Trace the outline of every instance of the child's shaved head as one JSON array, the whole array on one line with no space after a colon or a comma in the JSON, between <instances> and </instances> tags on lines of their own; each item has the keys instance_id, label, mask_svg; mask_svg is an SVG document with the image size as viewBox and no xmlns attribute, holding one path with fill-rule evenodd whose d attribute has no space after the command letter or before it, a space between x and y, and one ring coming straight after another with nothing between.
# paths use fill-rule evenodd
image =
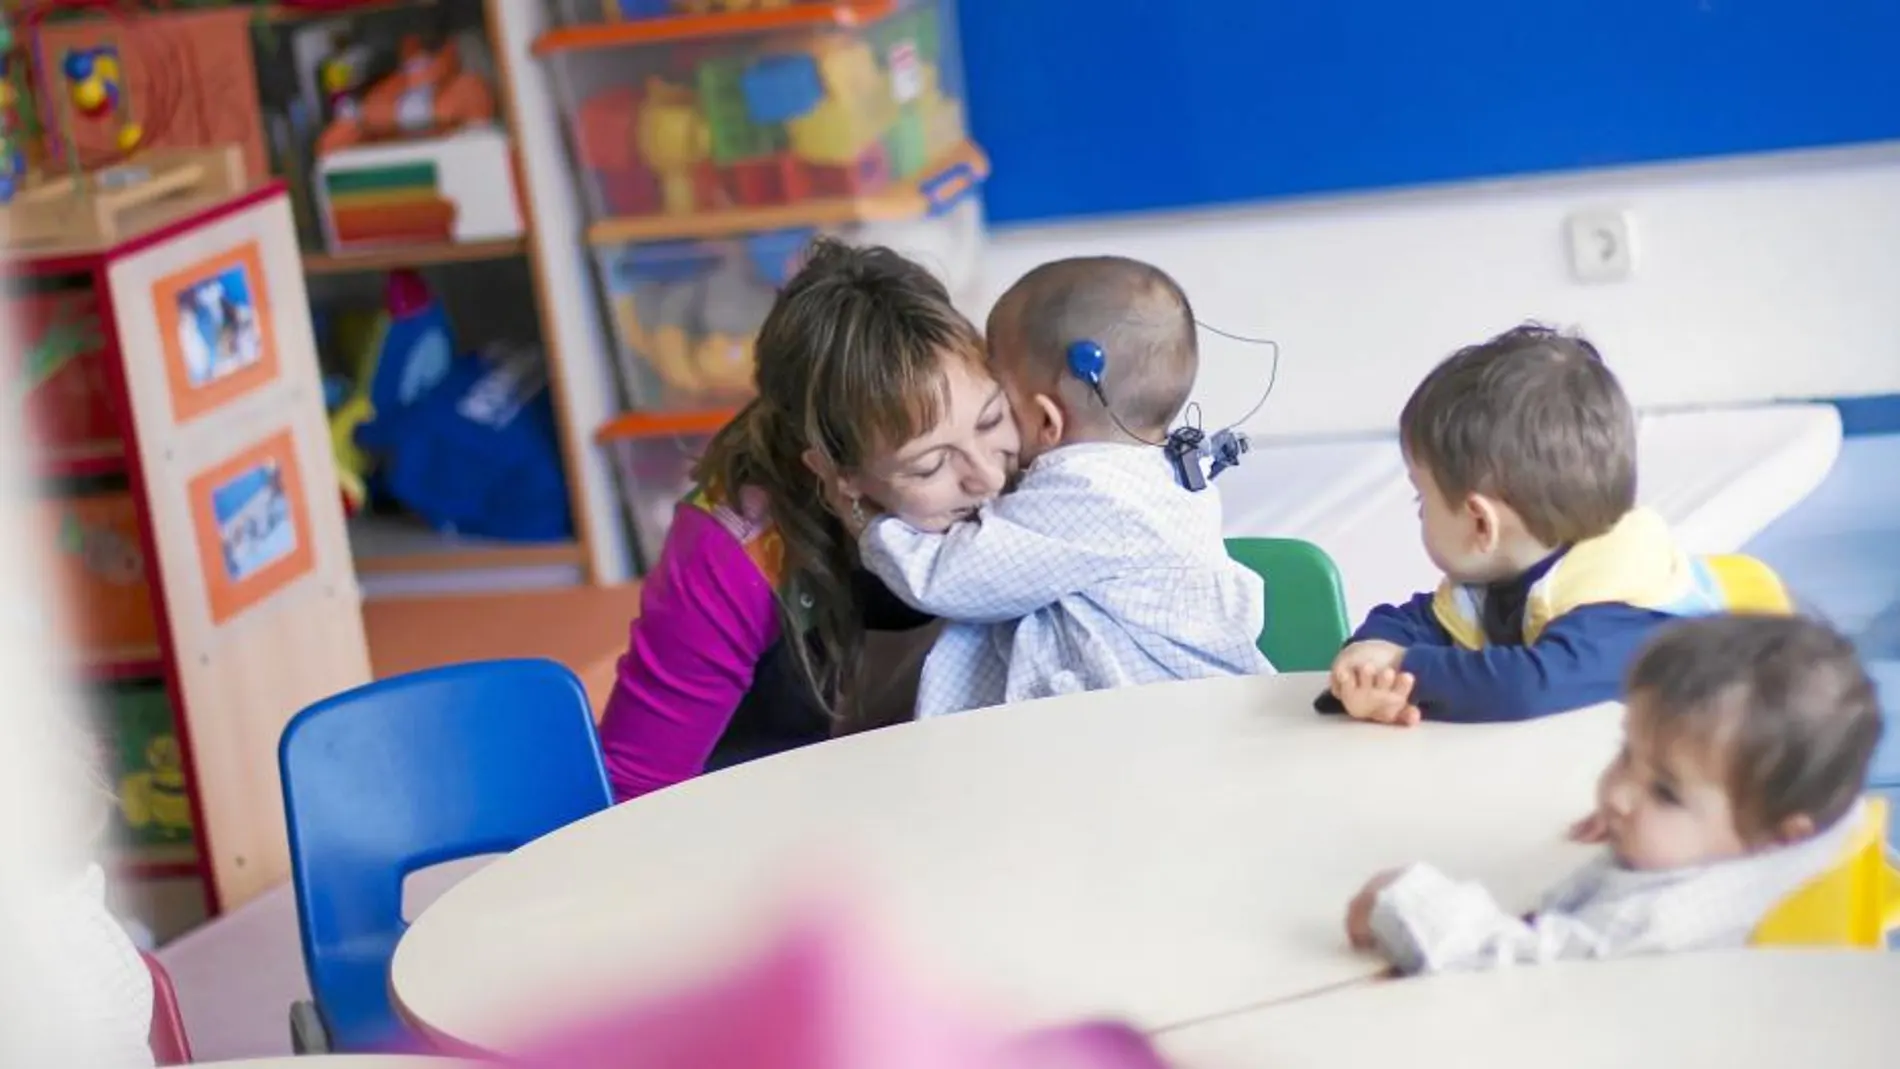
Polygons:
<instances>
[{"instance_id":1,"label":"child's shaved head","mask_svg":"<svg viewBox=\"0 0 1900 1069\"><path fill-rule=\"evenodd\" d=\"M1029 389L1070 398L1070 417L1081 429L1104 434L1120 426L1141 437L1159 441L1185 405L1198 372L1198 346L1194 316L1185 292L1167 273L1149 264L1122 257L1083 257L1056 261L1034 268L1005 293L990 315L988 330L998 374L1014 377ZM1106 355L1101 389L1115 419L1067 369L1067 349L1078 340L1095 341Z\"/></svg>"}]
</instances>

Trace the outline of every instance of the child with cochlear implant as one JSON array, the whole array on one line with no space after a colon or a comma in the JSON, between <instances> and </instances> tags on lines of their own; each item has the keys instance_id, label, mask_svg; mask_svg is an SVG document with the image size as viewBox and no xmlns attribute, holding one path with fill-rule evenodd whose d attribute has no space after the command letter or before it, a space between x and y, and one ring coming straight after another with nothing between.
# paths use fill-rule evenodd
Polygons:
<instances>
[{"instance_id":1,"label":"child with cochlear implant","mask_svg":"<svg viewBox=\"0 0 1900 1069\"><path fill-rule=\"evenodd\" d=\"M1020 431L1024 475L1018 487L944 532L920 532L889 516L872 520L859 538L862 560L893 592L920 610L951 620L924 663L916 714L928 716L1073 692L1164 681L1272 671L1255 645L1266 615L1262 580L1226 554L1218 491L1184 487L1161 443L1186 403L1198 371L1196 324L1186 295L1171 277L1152 265L1121 257L1087 257L1047 263L1029 272L1000 299L988 320L991 367L1007 393ZM1090 347L1101 366L1079 372L1070 359L1078 343Z\"/></svg>"}]
</instances>

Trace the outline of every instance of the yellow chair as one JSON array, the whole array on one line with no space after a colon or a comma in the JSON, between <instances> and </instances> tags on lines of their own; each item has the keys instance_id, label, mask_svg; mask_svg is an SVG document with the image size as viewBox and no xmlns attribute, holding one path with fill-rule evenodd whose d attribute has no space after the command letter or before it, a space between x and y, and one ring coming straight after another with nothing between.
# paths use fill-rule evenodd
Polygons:
<instances>
[{"instance_id":1,"label":"yellow chair","mask_svg":"<svg viewBox=\"0 0 1900 1069\"><path fill-rule=\"evenodd\" d=\"M1794 613L1793 601L1779 577L1768 565L1756 558L1743 554L1721 554L1702 558L1722 592L1728 611L1739 613L1778 614L1785 615Z\"/></svg>"},{"instance_id":2,"label":"yellow chair","mask_svg":"<svg viewBox=\"0 0 1900 1069\"><path fill-rule=\"evenodd\" d=\"M1900 926L1900 873L1888 859L1885 841L1889 809L1884 798L1869 797L1863 820L1836 866L1782 901L1757 927L1751 939L1752 946L1791 946L1884 949L1887 933Z\"/></svg>"}]
</instances>

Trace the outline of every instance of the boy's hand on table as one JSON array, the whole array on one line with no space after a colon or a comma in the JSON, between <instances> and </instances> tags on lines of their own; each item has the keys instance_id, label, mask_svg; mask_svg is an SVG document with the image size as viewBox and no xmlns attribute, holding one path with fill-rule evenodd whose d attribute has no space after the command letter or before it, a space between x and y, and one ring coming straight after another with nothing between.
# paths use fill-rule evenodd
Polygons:
<instances>
[{"instance_id":1,"label":"boy's hand on table","mask_svg":"<svg viewBox=\"0 0 1900 1069\"><path fill-rule=\"evenodd\" d=\"M1350 682L1354 669L1363 668L1375 672L1389 668L1395 673L1402 670L1405 648L1396 644L1382 640L1363 640L1346 646L1336 656L1330 670L1330 682L1334 693L1343 699L1343 689Z\"/></svg>"},{"instance_id":2,"label":"boy's hand on table","mask_svg":"<svg viewBox=\"0 0 1900 1069\"><path fill-rule=\"evenodd\" d=\"M1421 710L1410 700L1415 681L1413 675L1388 668L1375 670L1353 667L1343 687L1336 683L1334 691L1349 716L1354 719L1406 727L1415 726L1422 717Z\"/></svg>"},{"instance_id":3,"label":"boy's hand on table","mask_svg":"<svg viewBox=\"0 0 1900 1069\"><path fill-rule=\"evenodd\" d=\"M1350 945L1357 950L1368 950L1374 948L1374 939L1371 927L1371 916L1380 893L1402 874L1403 869L1392 869L1373 877L1351 901L1347 912L1346 927Z\"/></svg>"}]
</instances>

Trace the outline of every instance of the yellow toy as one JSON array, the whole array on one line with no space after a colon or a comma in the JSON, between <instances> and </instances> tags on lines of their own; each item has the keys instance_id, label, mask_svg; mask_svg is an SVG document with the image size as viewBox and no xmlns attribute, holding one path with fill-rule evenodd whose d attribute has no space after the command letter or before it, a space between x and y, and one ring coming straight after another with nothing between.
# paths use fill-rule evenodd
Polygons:
<instances>
[{"instance_id":1,"label":"yellow toy","mask_svg":"<svg viewBox=\"0 0 1900 1069\"><path fill-rule=\"evenodd\" d=\"M1862 822L1837 865L1783 901L1755 930L1750 943L1757 946L1820 946L1884 950L1887 933L1900 926L1900 874L1887 859L1885 841L1889 811L1884 799L1868 798Z\"/></svg>"},{"instance_id":2,"label":"yellow toy","mask_svg":"<svg viewBox=\"0 0 1900 1069\"><path fill-rule=\"evenodd\" d=\"M715 331L701 338L695 349L693 365L707 391L720 395L742 395L752 388L754 380L754 334L731 334Z\"/></svg>"},{"instance_id":3,"label":"yellow toy","mask_svg":"<svg viewBox=\"0 0 1900 1069\"><path fill-rule=\"evenodd\" d=\"M689 214L697 209L695 170L710 157L711 132L698 107L693 91L655 77L650 79L635 122L634 143L636 151L656 176L660 189L662 211L668 214Z\"/></svg>"},{"instance_id":4,"label":"yellow toy","mask_svg":"<svg viewBox=\"0 0 1900 1069\"><path fill-rule=\"evenodd\" d=\"M698 282L684 282L661 287L652 303L652 325L644 331L649 346L644 352L659 377L671 388L685 394L696 393L704 388L694 363L692 339L703 303Z\"/></svg>"},{"instance_id":5,"label":"yellow toy","mask_svg":"<svg viewBox=\"0 0 1900 1069\"><path fill-rule=\"evenodd\" d=\"M121 153L129 154L142 145L144 135L142 125L131 119L128 106L124 73L117 49L109 45L71 51L62 60L61 69L66 80L69 99L77 115L91 120L111 116L119 122L113 142Z\"/></svg>"},{"instance_id":6,"label":"yellow toy","mask_svg":"<svg viewBox=\"0 0 1900 1069\"><path fill-rule=\"evenodd\" d=\"M369 470L370 458L355 442L356 428L374 418L374 409L365 388L351 394L330 416L329 427L340 489L347 514L356 515L367 505L368 492L363 473Z\"/></svg>"},{"instance_id":7,"label":"yellow toy","mask_svg":"<svg viewBox=\"0 0 1900 1069\"><path fill-rule=\"evenodd\" d=\"M898 110L886 77L868 44L862 38L840 35L826 35L814 40L809 49L826 96L811 110L785 122L792 153L803 161L823 166L851 167L897 122Z\"/></svg>"},{"instance_id":8,"label":"yellow toy","mask_svg":"<svg viewBox=\"0 0 1900 1069\"><path fill-rule=\"evenodd\" d=\"M637 356L673 399L667 403L714 404L744 398L753 390L755 337L775 298L775 288L755 275L742 247L722 244L708 250L719 259L706 273L676 279L631 281L612 295L611 306L619 342L628 353Z\"/></svg>"},{"instance_id":9,"label":"yellow toy","mask_svg":"<svg viewBox=\"0 0 1900 1069\"><path fill-rule=\"evenodd\" d=\"M711 329L696 338L685 325L677 322L664 323L647 332L639 321L631 296L615 301L616 322L630 346L645 357L661 380L671 389L689 395L708 394L720 397L742 395L750 391L753 384L755 335L747 333L731 333Z\"/></svg>"},{"instance_id":10,"label":"yellow toy","mask_svg":"<svg viewBox=\"0 0 1900 1069\"><path fill-rule=\"evenodd\" d=\"M354 310L338 313L334 320L333 344L337 352L353 354L352 385L348 394L330 410L328 424L339 485L347 514L355 515L367 505L368 493L365 475L371 468L371 458L356 444L355 433L358 426L375 417L369 387L382 346L386 326L384 313Z\"/></svg>"},{"instance_id":11,"label":"yellow toy","mask_svg":"<svg viewBox=\"0 0 1900 1069\"><path fill-rule=\"evenodd\" d=\"M189 832L191 825L190 808L179 745L174 735L161 735L150 739L144 751L150 769L122 777L119 790L121 808L126 824L135 829L153 825L172 832Z\"/></svg>"}]
</instances>

